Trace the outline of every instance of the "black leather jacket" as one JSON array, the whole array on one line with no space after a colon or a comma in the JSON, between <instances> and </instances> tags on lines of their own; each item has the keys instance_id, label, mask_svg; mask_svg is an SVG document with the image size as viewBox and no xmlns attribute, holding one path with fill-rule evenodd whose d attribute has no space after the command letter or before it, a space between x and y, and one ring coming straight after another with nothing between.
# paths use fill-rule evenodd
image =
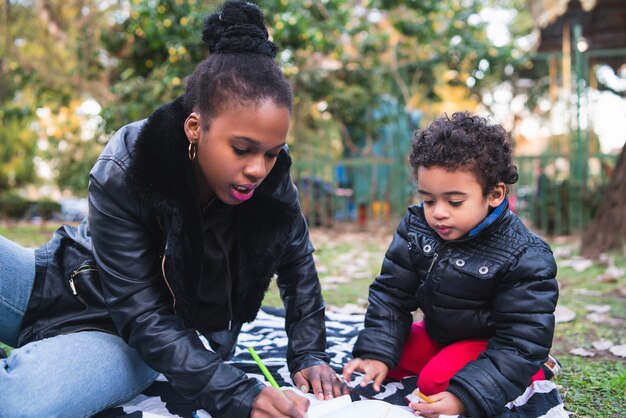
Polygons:
<instances>
[{"instance_id":1,"label":"black leather jacket","mask_svg":"<svg viewBox=\"0 0 626 418\"><path fill-rule=\"evenodd\" d=\"M558 296L555 261L547 243L526 229L518 217L505 208L501 215L474 237L445 242L426 224L422 205L411 206L400 224L385 257L380 274L370 287L369 304L365 320L365 328L360 334L353 351L354 356L380 360L391 368L398 364L412 321L411 312L419 308L423 311L427 333L442 346L468 339L487 339L488 346L478 359L469 363L453 377L447 390L462 400L469 417L497 415L507 402L521 395L529 384L531 377L547 358L552 342L554 327L554 312Z\"/></svg>"},{"instance_id":2,"label":"black leather jacket","mask_svg":"<svg viewBox=\"0 0 626 418\"><path fill-rule=\"evenodd\" d=\"M37 250L37 276L20 337L20 345L46 337L86 329L95 329L119 334L154 369L164 374L178 391L186 397L196 399L200 406L218 417L248 417L254 397L266 386L223 361L232 355L241 326L255 317L274 273L286 308L286 328L289 339L287 361L291 372L327 361L323 298L312 256L313 250L289 173L291 161L286 150L281 151L276 165L249 201L234 207L237 263L237 288L233 289L231 326L216 333L214 323L197 330L207 336L215 353L205 349L196 331L189 326L196 307L198 286L204 266L201 215L183 127L187 115L178 99L159 108L147 121L134 123L119 130L107 145L90 173L89 199L90 207L89 218L77 228L66 226L59 229L48 243Z\"/></svg>"}]
</instances>

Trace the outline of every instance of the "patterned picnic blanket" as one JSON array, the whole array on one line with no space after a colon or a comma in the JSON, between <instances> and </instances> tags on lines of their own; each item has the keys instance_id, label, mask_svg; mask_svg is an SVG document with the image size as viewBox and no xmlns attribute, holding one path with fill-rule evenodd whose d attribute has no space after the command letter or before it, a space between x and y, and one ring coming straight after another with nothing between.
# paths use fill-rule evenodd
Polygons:
<instances>
[{"instance_id":1,"label":"patterned picnic blanket","mask_svg":"<svg viewBox=\"0 0 626 418\"><path fill-rule=\"evenodd\" d=\"M254 322L243 326L235 356L231 363L249 375L267 383L248 351L248 346L253 346L281 387L292 386L285 360L287 339L284 329L284 313L281 309L263 308ZM178 417L191 418L194 412L201 418L228 418L226 417L214 417L202 410L196 410L196 405L178 394L162 376L140 395L123 405L98 414L95 418L146 417ZM524 394L506 405L499 418L525 417L568 418L569 414L565 410L561 397L554 383L550 381L538 381L528 388ZM327 352L331 357L331 366L340 373L345 363L351 359L351 350L363 323L363 314L347 314L327 311ZM404 398L416 389L417 377L408 377L399 382L393 381L385 382L380 393L376 393L370 385L359 391L363 399L373 397L397 405L406 405ZM356 386L360 379L356 377L349 386ZM353 394L353 402L358 396Z\"/></svg>"}]
</instances>

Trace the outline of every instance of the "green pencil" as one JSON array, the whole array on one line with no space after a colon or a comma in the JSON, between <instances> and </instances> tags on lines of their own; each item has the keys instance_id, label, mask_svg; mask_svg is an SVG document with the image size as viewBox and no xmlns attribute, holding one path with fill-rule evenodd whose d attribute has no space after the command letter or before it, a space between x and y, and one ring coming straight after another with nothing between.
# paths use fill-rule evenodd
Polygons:
<instances>
[{"instance_id":1,"label":"green pencil","mask_svg":"<svg viewBox=\"0 0 626 418\"><path fill-rule=\"evenodd\" d=\"M280 390L279 386L273 377L256 352L252 346L251 345L248 349L258 366L261 370L266 379L270 382L271 386Z\"/></svg>"}]
</instances>

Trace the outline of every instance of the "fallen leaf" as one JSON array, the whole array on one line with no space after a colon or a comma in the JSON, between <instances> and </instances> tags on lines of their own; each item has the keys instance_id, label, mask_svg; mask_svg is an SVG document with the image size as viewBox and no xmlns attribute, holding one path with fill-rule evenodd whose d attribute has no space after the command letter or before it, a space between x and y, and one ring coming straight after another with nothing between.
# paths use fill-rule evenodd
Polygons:
<instances>
[{"instance_id":1,"label":"fallen leaf","mask_svg":"<svg viewBox=\"0 0 626 418\"><path fill-rule=\"evenodd\" d=\"M593 305L589 304L591 305L586 305L585 308L588 311L598 313L606 313L610 311L611 307L610 305Z\"/></svg>"},{"instance_id":2,"label":"fallen leaf","mask_svg":"<svg viewBox=\"0 0 626 418\"><path fill-rule=\"evenodd\" d=\"M591 313L587 315L586 314L586 319L592 322L597 323L606 323L609 321L609 317L602 313Z\"/></svg>"},{"instance_id":3,"label":"fallen leaf","mask_svg":"<svg viewBox=\"0 0 626 418\"><path fill-rule=\"evenodd\" d=\"M568 258L572 256L573 250L571 247L563 246L565 247L557 247L553 249L553 253L555 258L564 259Z\"/></svg>"},{"instance_id":4,"label":"fallen leaf","mask_svg":"<svg viewBox=\"0 0 626 418\"><path fill-rule=\"evenodd\" d=\"M626 269L616 267L616 266L612 265L607 268L604 273L599 276L598 279L601 282L615 282L619 280L617 279L623 278L626 274Z\"/></svg>"},{"instance_id":5,"label":"fallen leaf","mask_svg":"<svg viewBox=\"0 0 626 418\"><path fill-rule=\"evenodd\" d=\"M604 339L596 341L592 342L592 346L597 350L606 350L614 346L613 342Z\"/></svg>"},{"instance_id":6,"label":"fallen leaf","mask_svg":"<svg viewBox=\"0 0 626 418\"><path fill-rule=\"evenodd\" d=\"M570 354L583 357L593 357L595 356L595 352L590 351L583 348L576 348L569 351Z\"/></svg>"},{"instance_id":7,"label":"fallen leaf","mask_svg":"<svg viewBox=\"0 0 626 418\"><path fill-rule=\"evenodd\" d=\"M617 326L621 324L621 320L617 318L614 318L603 313L594 313L587 314L585 318L591 322L605 324L613 326Z\"/></svg>"},{"instance_id":8,"label":"fallen leaf","mask_svg":"<svg viewBox=\"0 0 626 418\"><path fill-rule=\"evenodd\" d=\"M579 288L581 289L574 289L573 293L576 295L595 296L602 296L602 292L596 290L592 290L584 288Z\"/></svg>"},{"instance_id":9,"label":"fallen leaf","mask_svg":"<svg viewBox=\"0 0 626 418\"><path fill-rule=\"evenodd\" d=\"M320 279L324 284L341 284L350 283L350 278L343 276L327 276Z\"/></svg>"},{"instance_id":10,"label":"fallen leaf","mask_svg":"<svg viewBox=\"0 0 626 418\"><path fill-rule=\"evenodd\" d=\"M558 304L555 310L555 319L557 323L561 323L570 322L574 320L576 316L576 313L570 309L566 307Z\"/></svg>"},{"instance_id":11,"label":"fallen leaf","mask_svg":"<svg viewBox=\"0 0 626 418\"><path fill-rule=\"evenodd\" d=\"M610 352L616 356L624 358L626 358L626 345L621 345L617 346L614 346L609 349Z\"/></svg>"},{"instance_id":12,"label":"fallen leaf","mask_svg":"<svg viewBox=\"0 0 626 418\"><path fill-rule=\"evenodd\" d=\"M571 267L574 271L579 272L583 272L589 268L593 265L593 261L591 260L579 257L576 257L568 260L564 260L559 263L559 266L564 267Z\"/></svg>"}]
</instances>

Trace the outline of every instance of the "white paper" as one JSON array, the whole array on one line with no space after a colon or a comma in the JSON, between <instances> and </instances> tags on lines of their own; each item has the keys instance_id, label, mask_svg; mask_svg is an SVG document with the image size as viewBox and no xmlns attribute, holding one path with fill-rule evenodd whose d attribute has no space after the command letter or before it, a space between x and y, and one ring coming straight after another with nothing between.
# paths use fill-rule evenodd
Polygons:
<instances>
[{"instance_id":1,"label":"white paper","mask_svg":"<svg viewBox=\"0 0 626 418\"><path fill-rule=\"evenodd\" d=\"M325 401L321 401L310 406L308 413L308 418L348 418L352 417L365 418L414 418L417 416L407 407L403 407L391 404L380 400L368 399L352 402L349 395L345 395L340 397Z\"/></svg>"}]
</instances>

